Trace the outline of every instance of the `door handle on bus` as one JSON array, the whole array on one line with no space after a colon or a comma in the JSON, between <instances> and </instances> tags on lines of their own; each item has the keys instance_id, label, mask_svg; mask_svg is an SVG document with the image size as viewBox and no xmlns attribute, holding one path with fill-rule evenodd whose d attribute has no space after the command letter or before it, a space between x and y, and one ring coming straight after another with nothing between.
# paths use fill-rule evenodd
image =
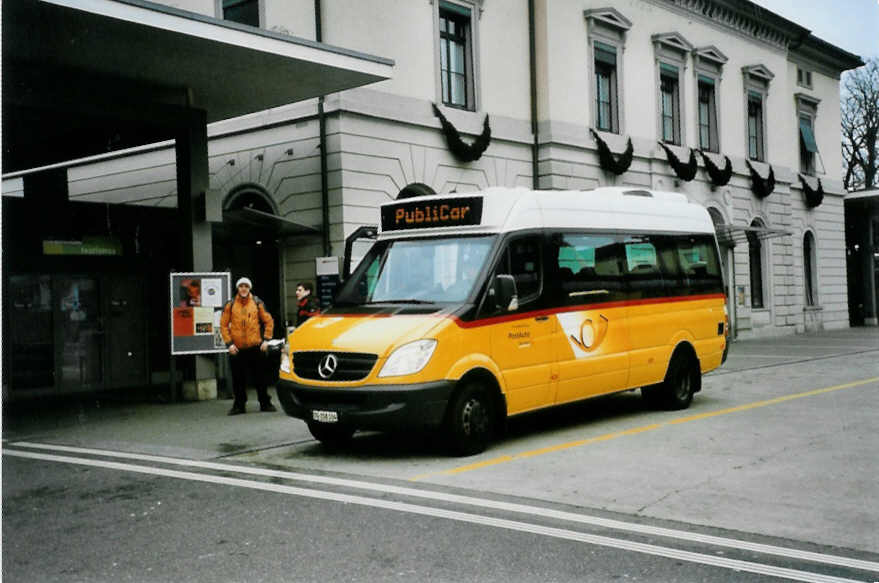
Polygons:
<instances>
[{"instance_id":1,"label":"door handle on bus","mask_svg":"<svg viewBox=\"0 0 879 583\"><path fill-rule=\"evenodd\" d=\"M549 317L548 315L541 315L543 316L539 316L535 317L535 320L538 321L546 321L550 318Z\"/></svg>"}]
</instances>

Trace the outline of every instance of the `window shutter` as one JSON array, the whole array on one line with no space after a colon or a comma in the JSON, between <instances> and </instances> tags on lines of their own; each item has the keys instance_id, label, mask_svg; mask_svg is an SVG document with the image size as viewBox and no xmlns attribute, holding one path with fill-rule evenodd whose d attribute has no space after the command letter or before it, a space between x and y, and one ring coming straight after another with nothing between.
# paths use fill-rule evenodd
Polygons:
<instances>
[{"instance_id":1,"label":"window shutter","mask_svg":"<svg viewBox=\"0 0 879 583\"><path fill-rule=\"evenodd\" d=\"M469 19L471 15L470 9L460 5L448 2L440 2L440 9L444 11L464 17Z\"/></svg>"},{"instance_id":2,"label":"window shutter","mask_svg":"<svg viewBox=\"0 0 879 583\"><path fill-rule=\"evenodd\" d=\"M616 66L616 51L615 47L599 42L595 42L595 61L613 66Z\"/></svg>"},{"instance_id":3,"label":"window shutter","mask_svg":"<svg viewBox=\"0 0 879 583\"><path fill-rule=\"evenodd\" d=\"M807 119L800 119L800 133L806 150L812 153L817 153L818 150L813 131Z\"/></svg>"},{"instance_id":4,"label":"window shutter","mask_svg":"<svg viewBox=\"0 0 879 583\"><path fill-rule=\"evenodd\" d=\"M678 76L678 68L672 65L664 63L660 63L660 69L661 73L672 75L676 77Z\"/></svg>"}]
</instances>

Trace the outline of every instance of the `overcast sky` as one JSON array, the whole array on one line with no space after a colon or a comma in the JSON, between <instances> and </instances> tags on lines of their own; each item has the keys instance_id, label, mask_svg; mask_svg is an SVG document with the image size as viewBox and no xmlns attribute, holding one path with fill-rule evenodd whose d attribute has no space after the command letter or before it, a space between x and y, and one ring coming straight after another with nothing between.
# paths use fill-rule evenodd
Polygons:
<instances>
[{"instance_id":1,"label":"overcast sky","mask_svg":"<svg viewBox=\"0 0 879 583\"><path fill-rule=\"evenodd\" d=\"M864 59L871 57L879 57L879 0L751 0L769 9L783 17L811 30L812 34L845 50L860 56Z\"/></svg>"}]
</instances>

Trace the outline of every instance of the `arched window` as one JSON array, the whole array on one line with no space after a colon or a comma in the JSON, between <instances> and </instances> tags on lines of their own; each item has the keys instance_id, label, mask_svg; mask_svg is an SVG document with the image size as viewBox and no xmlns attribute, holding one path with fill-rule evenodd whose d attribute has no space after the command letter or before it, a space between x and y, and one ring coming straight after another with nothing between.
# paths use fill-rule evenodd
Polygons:
<instances>
[{"instance_id":1,"label":"arched window","mask_svg":"<svg viewBox=\"0 0 879 583\"><path fill-rule=\"evenodd\" d=\"M398 200L403 199L420 196L432 195L437 193L428 185L421 183L411 183L402 189L399 193L397 197Z\"/></svg>"},{"instance_id":2,"label":"arched window","mask_svg":"<svg viewBox=\"0 0 879 583\"><path fill-rule=\"evenodd\" d=\"M751 307L758 309L765 307L764 298L763 252L763 246L758 231L752 230L747 233L749 248L750 281L751 285ZM765 226L760 219L756 219L751 223L751 227L755 229L760 229Z\"/></svg>"},{"instance_id":3,"label":"arched window","mask_svg":"<svg viewBox=\"0 0 879 583\"><path fill-rule=\"evenodd\" d=\"M227 195L223 204L223 211L232 211L247 208L269 214L277 214L275 206L271 198L260 185L245 184L235 188Z\"/></svg>"},{"instance_id":4,"label":"arched window","mask_svg":"<svg viewBox=\"0 0 879 583\"><path fill-rule=\"evenodd\" d=\"M808 231L804 234L803 245L804 282L805 296L805 302L807 306L812 306L817 305L817 271L816 252L814 235Z\"/></svg>"}]
</instances>

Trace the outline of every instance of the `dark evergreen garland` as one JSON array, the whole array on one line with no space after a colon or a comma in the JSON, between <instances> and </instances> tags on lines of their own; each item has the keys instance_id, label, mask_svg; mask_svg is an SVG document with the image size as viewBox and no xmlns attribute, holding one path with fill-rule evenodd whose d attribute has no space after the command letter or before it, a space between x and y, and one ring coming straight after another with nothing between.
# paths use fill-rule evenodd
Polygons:
<instances>
[{"instance_id":1,"label":"dark evergreen garland","mask_svg":"<svg viewBox=\"0 0 879 583\"><path fill-rule=\"evenodd\" d=\"M694 179L698 168L697 162L694 150L690 147L690 154L688 162L685 166L669 147L664 142L658 142L665 151L667 156L667 160L678 178L688 182Z\"/></svg>"},{"instance_id":2,"label":"dark evergreen garland","mask_svg":"<svg viewBox=\"0 0 879 583\"><path fill-rule=\"evenodd\" d=\"M722 171L705 153L706 152L699 150L700 154L703 159L706 170L712 183L716 187L720 187L726 185L730 181L732 174L732 164L728 156L724 156L726 161L725 166Z\"/></svg>"},{"instance_id":3,"label":"dark evergreen garland","mask_svg":"<svg viewBox=\"0 0 879 583\"><path fill-rule=\"evenodd\" d=\"M633 145L630 136L628 139L626 150L616 159L608 146L595 130L590 128L590 131L597 143L600 165L603 169L611 172L616 175L620 175L627 171L631 164L633 157Z\"/></svg>"},{"instance_id":4,"label":"dark evergreen garland","mask_svg":"<svg viewBox=\"0 0 879 583\"><path fill-rule=\"evenodd\" d=\"M753 167L750 162L746 160L746 164L748 167L750 172L752 183L751 191L759 198L763 199L769 196L774 191L775 185L775 180L774 171L770 164L769 168L769 172L766 179L762 178L759 174Z\"/></svg>"},{"instance_id":5,"label":"dark evergreen garland","mask_svg":"<svg viewBox=\"0 0 879 583\"><path fill-rule=\"evenodd\" d=\"M435 104L432 105L435 116L439 118L448 148L455 158L462 162L471 162L479 159L487 148L491 139L491 130L489 124L489 118L487 114L484 120L482 133L475 139L473 143L468 145L463 141L459 132L447 119Z\"/></svg>"},{"instance_id":6,"label":"dark evergreen garland","mask_svg":"<svg viewBox=\"0 0 879 583\"><path fill-rule=\"evenodd\" d=\"M806 205L810 208L814 208L818 206L823 202L824 194L823 186L820 178L818 178L818 184L817 189L812 189L801 173L799 177L801 181Z\"/></svg>"}]
</instances>

